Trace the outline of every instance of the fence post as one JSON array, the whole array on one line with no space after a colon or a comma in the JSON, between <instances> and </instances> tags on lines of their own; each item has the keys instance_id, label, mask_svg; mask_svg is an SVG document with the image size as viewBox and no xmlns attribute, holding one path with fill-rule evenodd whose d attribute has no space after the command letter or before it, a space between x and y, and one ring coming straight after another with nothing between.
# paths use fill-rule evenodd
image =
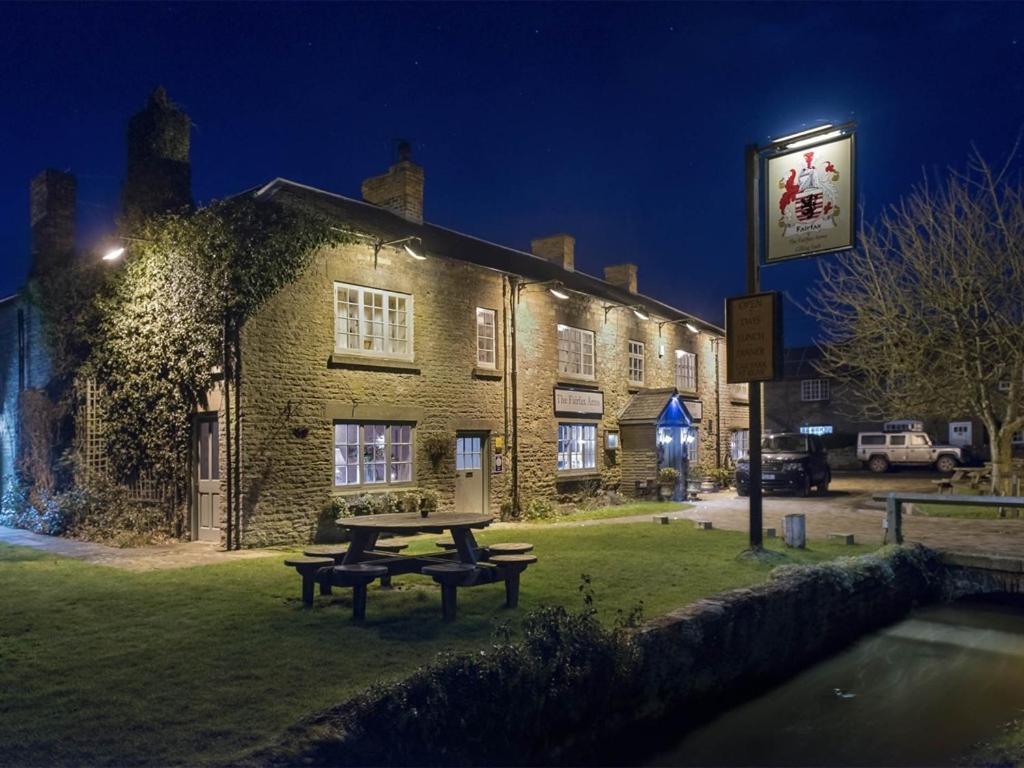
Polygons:
<instances>
[{"instance_id":1,"label":"fence post","mask_svg":"<svg viewBox=\"0 0 1024 768\"><path fill-rule=\"evenodd\" d=\"M901 502L894 492L889 492L886 504L887 533L892 535L894 543L898 545L903 543L902 526L902 517Z\"/></svg>"}]
</instances>

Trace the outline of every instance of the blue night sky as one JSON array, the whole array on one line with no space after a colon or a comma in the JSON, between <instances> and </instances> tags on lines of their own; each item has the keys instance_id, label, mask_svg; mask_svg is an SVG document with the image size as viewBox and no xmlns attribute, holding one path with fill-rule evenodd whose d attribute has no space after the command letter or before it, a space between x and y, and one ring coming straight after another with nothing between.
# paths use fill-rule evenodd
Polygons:
<instances>
[{"instance_id":1,"label":"blue night sky","mask_svg":"<svg viewBox=\"0 0 1024 768\"><path fill-rule=\"evenodd\" d=\"M919 179L923 170L963 164L973 142L993 160L1004 157L1024 125L1024 7L1013 4L528 4L1 5L0 10L0 136L6 152L0 184L1 296L16 290L28 271L28 180L45 166L71 170L79 179L79 238L82 248L95 245L115 217L124 165L124 125L158 83L192 116L193 192L201 203L281 176L357 198L361 178L383 171L392 159L395 138L409 138L426 173L425 216L432 222L528 251L530 237L564 231L577 237L577 268L598 275L605 264L630 260L640 264L640 290L720 323L723 298L744 291L743 146L823 121L859 123L858 191L869 217ZM763 286L800 292L817 270L806 260L764 270ZM806 342L811 328L790 305L787 341Z\"/></svg>"}]
</instances>

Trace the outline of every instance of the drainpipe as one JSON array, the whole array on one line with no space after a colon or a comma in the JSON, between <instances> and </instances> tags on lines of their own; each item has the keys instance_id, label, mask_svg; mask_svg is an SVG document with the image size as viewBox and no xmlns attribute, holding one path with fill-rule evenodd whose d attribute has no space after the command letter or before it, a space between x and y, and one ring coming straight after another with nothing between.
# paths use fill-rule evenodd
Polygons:
<instances>
[{"instance_id":1,"label":"drainpipe","mask_svg":"<svg viewBox=\"0 0 1024 768\"><path fill-rule=\"evenodd\" d=\"M715 336L712 340L714 349L715 369L715 419L717 427L716 436L716 468L721 469L722 465L722 449L721 436L722 432L721 413L721 390L720 367L720 338Z\"/></svg>"},{"instance_id":2,"label":"drainpipe","mask_svg":"<svg viewBox=\"0 0 1024 768\"><path fill-rule=\"evenodd\" d=\"M511 342L510 346L511 366L510 378L511 384L511 464L512 486L512 511L513 517L518 517L520 509L518 455L518 402L517 391L518 381L517 358L518 354L517 343L517 320L519 296L519 285L517 277L510 277L511 319L510 317Z\"/></svg>"}]
</instances>

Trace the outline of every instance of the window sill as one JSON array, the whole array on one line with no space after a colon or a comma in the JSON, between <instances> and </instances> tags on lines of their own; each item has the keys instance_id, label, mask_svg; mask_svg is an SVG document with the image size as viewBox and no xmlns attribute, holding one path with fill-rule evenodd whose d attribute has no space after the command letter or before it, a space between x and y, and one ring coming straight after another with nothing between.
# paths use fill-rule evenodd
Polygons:
<instances>
[{"instance_id":1,"label":"window sill","mask_svg":"<svg viewBox=\"0 0 1024 768\"><path fill-rule=\"evenodd\" d=\"M417 489L418 485L415 481L410 482L385 484L375 484L355 486L332 486L332 496L343 498L354 497L369 494L379 493L383 494L395 491L405 491Z\"/></svg>"},{"instance_id":2,"label":"window sill","mask_svg":"<svg viewBox=\"0 0 1024 768\"><path fill-rule=\"evenodd\" d=\"M596 378L591 378L575 377L567 374L559 373L557 379L557 383L560 385L575 386L582 386L597 389L598 386Z\"/></svg>"},{"instance_id":3,"label":"window sill","mask_svg":"<svg viewBox=\"0 0 1024 768\"><path fill-rule=\"evenodd\" d=\"M329 367L359 370L382 371L415 374L420 374L420 368L412 361L393 359L367 357L335 353L330 356Z\"/></svg>"},{"instance_id":4,"label":"window sill","mask_svg":"<svg viewBox=\"0 0 1024 768\"><path fill-rule=\"evenodd\" d=\"M473 378L501 381L503 377L502 372L494 368L487 368L475 367L472 371Z\"/></svg>"},{"instance_id":5,"label":"window sill","mask_svg":"<svg viewBox=\"0 0 1024 768\"><path fill-rule=\"evenodd\" d=\"M598 480L602 479L601 473L596 470L587 470L583 471L565 471L556 473L556 483L577 481L586 480Z\"/></svg>"},{"instance_id":6,"label":"window sill","mask_svg":"<svg viewBox=\"0 0 1024 768\"><path fill-rule=\"evenodd\" d=\"M644 388L642 384L636 384L635 383L627 385L627 392L630 394L636 394L640 392Z\"/></svg>"}]
</instances>

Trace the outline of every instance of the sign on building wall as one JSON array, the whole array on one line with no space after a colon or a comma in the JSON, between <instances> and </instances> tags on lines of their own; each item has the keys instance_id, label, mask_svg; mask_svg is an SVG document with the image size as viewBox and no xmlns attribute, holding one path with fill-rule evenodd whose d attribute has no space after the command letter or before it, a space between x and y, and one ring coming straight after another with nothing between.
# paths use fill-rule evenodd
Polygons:
<instances>
[{"instance_id":1,"label":"sign on building wall","mask_svg":"<svg viewBox=\"0 0 1024 768\"><path fill-rule=\"evenodd\" d=\"M692 422L698 422L702 421L702 417L703 405L702 401L685 399L682 402L691 418Z\"/></svg>"},{"instance_id":2,"label":"sign on building wall","mask_svg":"<svg viewBox=\"0 0 1024 768\"><path fill-rule=\"evenodd\" d=\"M774 380L782 375L782 323L780 294L776 292L767 292L726 299L727 383L738 383Z\"/></svg>"},{"instance_id":3,"label":"sign on building wall","mask_svg":"<svg viewBox=\"0 0 1024 768\"><path fill-rule=\"evenodd\" d=\"M554 387L554 411L556 416L576 416L599 417L603 416L603 392L593 390L578 390L559 387Z\"/></svg>"},{"instance_id":4,"label":"sign on building wall","mask_svg":"<svg viewBox=\"0 0 1024 768\"><path fill-rule=\"evenodd\" d=\"M854 243L854 137L847 135L828 142L795 150L789 153L769 158L765 175L765 193L763 198L766 247L764 257L766 264L851 248Z\"/></svg>"}]
</instances>

